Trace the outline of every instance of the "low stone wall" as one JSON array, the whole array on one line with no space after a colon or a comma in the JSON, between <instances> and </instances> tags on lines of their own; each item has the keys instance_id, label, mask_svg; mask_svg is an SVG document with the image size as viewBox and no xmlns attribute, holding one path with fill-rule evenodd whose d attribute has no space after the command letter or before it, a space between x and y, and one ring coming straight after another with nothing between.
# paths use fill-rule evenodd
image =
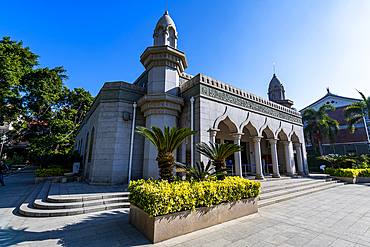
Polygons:
<instances>
[{"instance_id":1,"label":"low stone wall","mask_svg":"<svg viewBox=\"0 0 370 247\"><path fill-rule=\"evenodd\" d=\"M356 183L370 183L370 177L357 177L357 179Z\"/></svg>"},{"instance_id":2,"label":"low stone wall","mask_svg":"<svg viewBox=\"0 0 370 247\"><path fill-rule=\"evenodd\" d=\"M222 203L211 207L205 207L197 208L193 211L189 210L166 215L153 217L149 217L149 214L131 203L130 207L129 222L151 241L153 243L161 242L161 241L185 234L208 227L258 212L257 198L250 198L248 199L243 199L239 201Z\"/></svg>"},{"instance_id":3,"label":"low stone wall","mask_svg":"<svg viewBox=\"0 0 370 247\"><path fill-rule=\"evenodd\" d=\"M350 184L365 183L370 183L370 177L358 177L354 178L342 177L330 176L330 178L332 178L343 181L344 182L346 182Z\"/></svg>"},{"instance_id":4,"label":"low stone wall","mask_svg":"<svg viewBox=\"0 0 370 247\"><path fill-rule=\"evenodd\" d=\"M48 180L54 180L56 178L61 178L65 176L51 176L49 177L35 177L35 184L40 184L38 183L44 182Z\"/></svg>"},{"instance_id":5,"label":"low stone wall","mask_svg":"<svg viewBox=\"0 0 370 247\"><path fill-rule=\"evenodd\" d=\"M343 181L344 182L346 182L350 184L355 184L357 180L357 178L340 177L334 176L330 176L328 177Z\"/></svg>"}]
</instances>

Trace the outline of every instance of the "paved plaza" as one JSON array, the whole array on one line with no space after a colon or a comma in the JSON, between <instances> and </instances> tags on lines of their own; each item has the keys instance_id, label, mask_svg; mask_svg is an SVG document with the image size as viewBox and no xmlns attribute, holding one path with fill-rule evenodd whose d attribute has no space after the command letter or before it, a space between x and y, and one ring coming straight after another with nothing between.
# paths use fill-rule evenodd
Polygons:
<instances>
[{"instance_id":1,"label":"paved plaza","mask_svg":"<svg viewBox=\"0 0 370 247\"><path fill-rule=\"evenodd\" d=\"M33 173L20 173L5 178L6 186L0 188L0 246L159 246L213 246L309 246L370 246L370 184L348 185L326 190L264 207L259 209L259 213L228 222L192 233L181 236L153 245L139 232L128 223L129 209L123 209L72 216L44 218L23 217L17 213L17 208L27 197L35 187Z\"/></svg>"}]
</instances>

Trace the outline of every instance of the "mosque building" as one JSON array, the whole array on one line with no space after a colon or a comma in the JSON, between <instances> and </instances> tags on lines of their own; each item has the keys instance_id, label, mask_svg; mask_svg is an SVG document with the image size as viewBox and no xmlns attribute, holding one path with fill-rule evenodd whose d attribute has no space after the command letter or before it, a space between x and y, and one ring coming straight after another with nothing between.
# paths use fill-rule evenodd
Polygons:
<instances>
[{"instance_id":1,"label":"mosque building","mask_svg":"<svg viewBox=\"0 0 370 247\"><path fill-rule=\"evenodd\" d=\"M280 173L289 176L308 174L308 169L301 114L292 108L293 102L285 98L285 91L282 83L274 73L268 88L268 100L202 74L191 75L184 72L188 65L185 53L177 49L178 34L173 20L166 11L156 25L153 36L154 40L153 46L147 47L139 59L146 70L132 83L120 81L105 83L78 130L75 147L83 156L83 177L91 184L118 184L127 183L130 179L151 178L158 178L158 168L156 160L157 152L156 148L142 136L133 132L133 126L156 126L161 127L166 126L192 129L199 132L184 141L177 150L175 154L177 161L193 164L198 161L208 161L195 150L195 144L200 142L233 143L240 145L244 148L227 159L227 165L232 168L233 175L240 176L254 175L258 179L264 179L265 174L270 174L274 177L280 177Z\"/></svg>"}]
</instances>

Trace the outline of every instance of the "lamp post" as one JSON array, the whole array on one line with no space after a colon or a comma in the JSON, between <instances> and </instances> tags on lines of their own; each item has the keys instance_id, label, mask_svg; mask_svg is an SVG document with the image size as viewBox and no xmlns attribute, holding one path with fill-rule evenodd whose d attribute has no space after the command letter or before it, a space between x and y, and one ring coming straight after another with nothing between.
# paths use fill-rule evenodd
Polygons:
<instances>
[{"instance_id":1,"label":"lamp post","mask_svg":"<svg viewBox=\"0 0 370 247\"><path fill-rule=\"evenodd\" d=\"M2 152L4 143L7 138L5 134L1 137L2 143L0 153L0 160L2 157Z\"/></svg>"}]
</instances>

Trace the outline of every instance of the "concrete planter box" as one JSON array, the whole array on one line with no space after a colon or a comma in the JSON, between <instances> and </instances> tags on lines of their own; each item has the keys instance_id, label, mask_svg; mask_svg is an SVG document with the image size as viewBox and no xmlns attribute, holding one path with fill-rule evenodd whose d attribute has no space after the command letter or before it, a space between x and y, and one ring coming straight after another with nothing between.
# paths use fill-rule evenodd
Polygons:
<instances>
[{"instance_id":1,"label":"concrete planter box","mask_svg":"<svg viewBox=\"0 0 370 247\"><path fill-rule=\"evenodd\" d=\"M358 177L354 178L342 177L331 176L329 177L334 178L338 180L352 184L363 183L370 183L370 177Z\"/></svg>"},{"instance_id":2,"label":"concrete planter box","mask_svg":"<svg viewBox=\"0 0 370 247\"><path fill-rule=\"evenodd\" d=\"M370 183L370 177L357 177L357 179L356 183Z\"/></svg>"},{"instance_id":3,"label":"concrete planter box","mask_svg":"<svg viewBox=\"0 0 370 247\"><path fill-rule=\"evenodd\" d=\"M357 178L340 177L335 176L330 176L328 177L333 178L341 181L346 182L350 184L355 184L357 180Z\"/></svg>"},{"instance_id":4,"label":"concrete planter box","mask_svg":"<svg viewBox=\"0 0 370 247\"><path fill-rule=\"evenodd\" d=\"M49 177L35 177L35 184L40 184L38 183L44 182L48 180L52 180L56 178L61 178L64 176L51 176Z\"/></svg>"},{"instance_id":5,"label":"concrete planter box","mask_svg":"<svg viewBox=\"0 0 370 247\"><path fill-rule=\"evenodd\" d=\"M239 201L222 203L211 207L205 207L197 208L193 211L189 210L166 215L153 217L149 217L149 214L144 211L131 203L130 207L129 222L153 243L159 242L178 236L209 227L215 225L241 217L249 215L258 212L257 198L250 198L248 199L243 199Z\"/></svg>"}]
</instances>

